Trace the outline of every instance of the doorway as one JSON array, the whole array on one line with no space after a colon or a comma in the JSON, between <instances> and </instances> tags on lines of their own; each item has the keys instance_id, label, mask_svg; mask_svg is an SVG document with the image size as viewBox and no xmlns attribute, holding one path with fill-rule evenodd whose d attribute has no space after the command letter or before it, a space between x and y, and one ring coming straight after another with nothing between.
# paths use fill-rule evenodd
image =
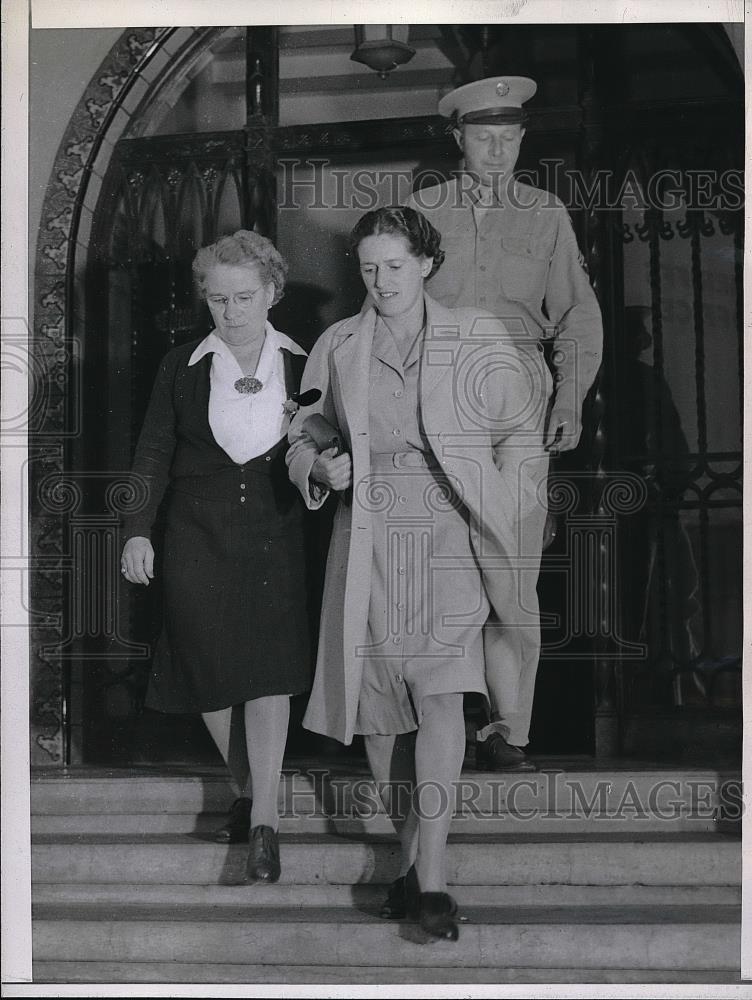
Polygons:
<instances>
[{"instance_id":1,"label":"doorway","mask_svg":"<svg viewBox=\"0 0 752 1000\"><path fill-rule=\"evenodd\" d=\"M307 349L330 323L360 308L360 281L346 255L346 234L362 210L400 200L415 184L446 176L457 166L457 153L444 121L434 114L438 94L462 81L478 53L487 53L481 75L498 72L488 35L427 25L413 28L416 60L387 81L350 63L351 30L331 28L227 28L205 33L191 44L149 94L113 154L95 212L85 274L86 319L82 396L84 427L97 428L71 448L71 467L107 476L127 470L159 359L172 347L206 334L209 316L196 299L190 277L190 262L198 247L240 227L255 228L273 238L290 264L291 281L271 320ZM557 178L576 168L587 178L600 164L626 170L626 153L607 128L616 107L645 97L626 93L622 77L612 71L594 84L579 73L595 50L612 52L614 66L626 64L638 48L635 33L620 44L619 58L589 30L554 25L524 38L527 57L536 67L559 64L560 88L546 81L545 106L532 117L518 169L540 177L540 166L555 160L560 168L543 185L557 191ZM70 661L73 725L83 732L76 762L199 761L217 758L199 719L157 716L142 709L149 657L108 656ZM559 570L565 550L553 548L545 558L541 578L544 648L536 697L531 751L544 754L589 754L595 752L597 713L619 722L634 684L624 684L618 657L598 659L591 643L558 655L568 582ZM623 207L615 204L599 215L575 205L573 220L601 300L606 328L606 367L585 412L591 426L569 472L621 468L619 413L625 402L618 367L623 351L625 288L625 220L635 247L664 239L659 221L651 221L647 241L635 235L644 222L623 217ZM121 593L117 612L120 634L150 647L161 625L158 586L145 593ZM668 133L671 115L662 107L653 115L642 109L623 119L632 150ZM629 271L627 292L660 319L660 295L651 267ZM294 706L289 753L320 753L322 745L299 727L303 702ZM729 538L736 529L736 472L723 479ZM672 626L659 594L653 628L664 636ZM713 109L692 112L722 131L734 110L722 117ZM682 163L687 123L676 123L674 156ZM698 518L722 501L697 493ZM694 264L690 259L675 284L691 289ZM736 463L737 451L724 443L718 461ZM731 248L739 247L738 231L725 219ZM592 511L597 499L591 489L582 502ZM322 517L320 543L325 550L326 522ZM693 247L703 235L702 226L692 233ZM659 501L653 514L660 519L666 511Z\"/></svg>"}]
</instances>

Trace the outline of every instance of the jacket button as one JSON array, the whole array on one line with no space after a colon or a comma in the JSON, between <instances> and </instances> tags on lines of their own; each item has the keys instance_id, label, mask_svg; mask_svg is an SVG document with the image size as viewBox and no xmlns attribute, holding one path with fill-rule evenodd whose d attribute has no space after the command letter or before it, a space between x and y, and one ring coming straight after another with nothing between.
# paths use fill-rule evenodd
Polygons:
<instances>
[{"instance_id":1,"label":"jacket button","mask_svg":"<svg viewBox=\"0 0 752 1000\"><path fill-rule=\"evenodd\" d=\"M265 458L265 461L270 462L271 460L271 456L267 455Z\"/></svg>"}]
</instances>

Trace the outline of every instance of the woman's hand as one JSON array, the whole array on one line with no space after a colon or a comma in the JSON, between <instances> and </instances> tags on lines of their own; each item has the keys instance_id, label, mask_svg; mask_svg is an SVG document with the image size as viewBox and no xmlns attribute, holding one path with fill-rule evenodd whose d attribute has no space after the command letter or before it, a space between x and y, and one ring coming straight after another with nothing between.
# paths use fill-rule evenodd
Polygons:
<instances>
[{"instance_id":1,"label":"woman's hand","mask_svg":"<svg viewBox=\"0 0 752 1000\"><path fill-rule=\"evenodd\" d=\"M352 463L351 456L346 452L338 456L336 447L333 447L319 454L311 469L310 478L329 489L341 492L349 488L352 483Z\"/></svg>"},{"instance_id":2,"label":"woman's hand","mask_svg":"<svg viewBox=\"0 0 752 1000\"><path fill-rule=\"evenodd\" d=\"M154 552L151 542L148 538L141 536L135 536L126 541L121 558L121 569L125 579L134 584L138 583L148 586L149 580L153 578Z\"/></svg>"}]
</instances>

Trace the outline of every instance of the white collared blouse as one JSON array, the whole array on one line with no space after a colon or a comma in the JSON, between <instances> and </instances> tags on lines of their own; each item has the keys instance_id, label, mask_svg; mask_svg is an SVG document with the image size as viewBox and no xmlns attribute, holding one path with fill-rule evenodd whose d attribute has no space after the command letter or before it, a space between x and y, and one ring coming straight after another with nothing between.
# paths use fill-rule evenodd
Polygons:
<instances>
[{"instance_id":1,"label":"white collared blouse","mask_svg":"<svg viewBox=\"0 0 752 1000\"><path fill-rule=\"evenodd\" d=\"M297 355L305 356L305 352L292 340L278 331L267 321L265 329L265 338L255 376L262 384L261 390L254 394L239 393L235 388L235 382L243 376L242 369L228 345L213 331L195 349L188 362L189 366L195 364L208 354L212 354L208 419L215 440L234 462L242 464L268 451L287 434L291 416L283 409L287 395L282 347Z\"/></svg>"}]
</instances>

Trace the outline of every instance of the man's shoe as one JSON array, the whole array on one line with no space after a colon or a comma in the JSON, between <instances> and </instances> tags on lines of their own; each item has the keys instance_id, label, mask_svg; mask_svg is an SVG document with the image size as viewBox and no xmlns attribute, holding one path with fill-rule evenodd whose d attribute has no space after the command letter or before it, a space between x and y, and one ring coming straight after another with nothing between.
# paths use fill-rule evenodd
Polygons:
<instances>
[{"instance_id":1,"label":"man's shoe","mask_svg":"<svg viewBox=\"0 0 752 1000\"><path fill-rule=\"evenodd\" d=\"M270 826L260 825L251 829L249 837L249 853L247 861L246 874L247 880L251 882L277 882L281 873L278 838L277 834Z\"/></svg>"},{"instance_id":2,"label":"man's shoe","mask_svg":"<svg viewBox=\"0 0 752 1000\"><path fill-rule=\"evenodd\" d=\"M229 811L227 822L214 832L214 842L228 844L247 843L250 829L251 799L246 797L240 797L234 801Z\"/></svg>"},{"instance_id":3,"label":"man's shoe","mask_svg":"<svg viewBox=\"0 0 752 1000\"><path fill-rule=\"evenodd\" d=\"M521 748L509 744L500 733L493 732L483 741L476 740L476 769L490 771L537 771L536 765L529 759Z\"/></svg>"}]
</instances>

